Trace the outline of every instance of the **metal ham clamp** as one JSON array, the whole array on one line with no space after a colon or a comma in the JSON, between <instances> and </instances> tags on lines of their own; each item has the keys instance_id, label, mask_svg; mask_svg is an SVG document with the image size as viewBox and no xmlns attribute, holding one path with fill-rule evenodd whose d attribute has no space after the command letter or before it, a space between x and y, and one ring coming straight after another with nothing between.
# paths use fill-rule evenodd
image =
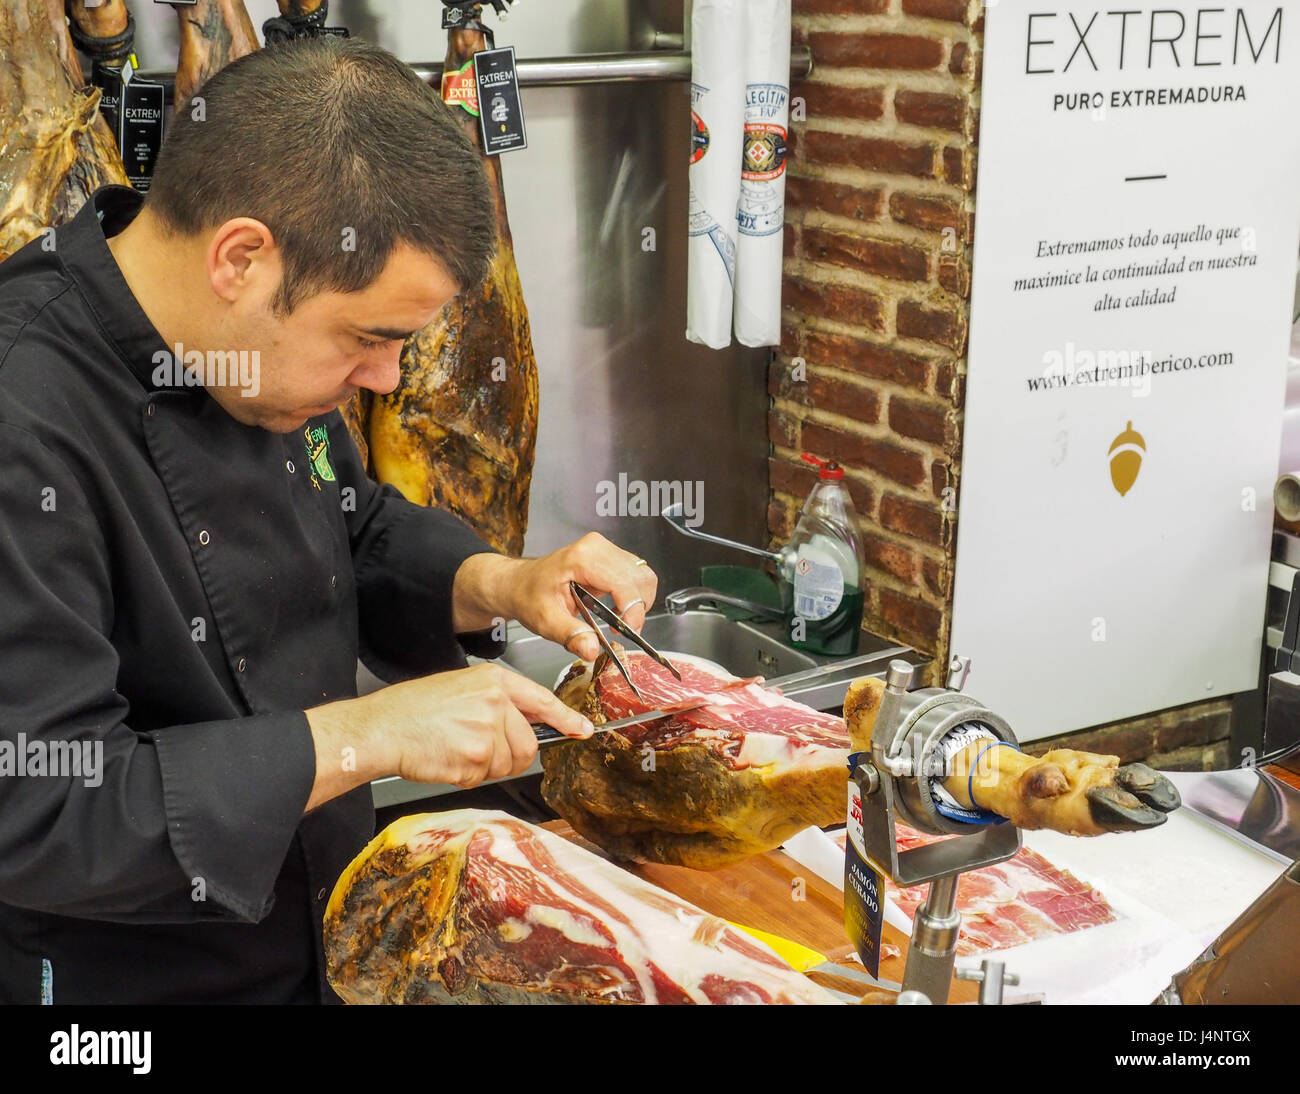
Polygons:
<instances>
[{"instance_id":1,"label":"metal ham clamp","mask_svg":"<svg viewBox=\"0 0 1300 1094\"><path fill-rule=\"evenodd\" d=\"M1012 858L1021 846L1020 828L1049 828L1077 836L1153 828L1181 803L1170 780L1142 764L1119 765L1117 757L1057 749L1038 757L1024 756L1007 721L960 691L932 687L910 692L914 669L904 661L890 661L885 680L857 680L846 696L844 713L851 741L845 924L869 970L878 950L883 899L881 870L903 888L929 882L926 899L916 912L903 985L904 991L918 991L935 1003L947 1002L961 921L955 906L960 874ZM985 980L980 1001L999 1001L1005 979L1000 962L986 962L982 973L964 969L960 978ZM899 852L895 837L898 821L922 832L951 837Z\"/></svg>"},{"instance_id":2,"label":"metal ham clamp","mask_svg":"<svg viewBox=\"0 0 1300 1094\"><path fill-rule=\"evenodd\" d=\"M1017 744L1007 721L960 692L934 688L909 693L914 667L902 661L892 661L868 750L850 754L850 806L846 895L854 889L869 888L873 865L885 871L901 887L930 882L927 898L916 912L903 983L903 991L921 991L932 1003L946 1003L951 982L961 918L955 907L958 878L964 872L1010 859L1021 848L1020 831L1012 825L971 816L956 820L950 805L937 796L943 789L929 777L945 773L947 740L956 730L968 742L972 733L985 733L992 743ZM899 852L895 836L898 820L920 831L958 837ZM861 951L862 922L853 923L851 905L846 901L846 926ZM884 893L877 876L875 899L883 904Z\"/></svg>"}]
</instances>

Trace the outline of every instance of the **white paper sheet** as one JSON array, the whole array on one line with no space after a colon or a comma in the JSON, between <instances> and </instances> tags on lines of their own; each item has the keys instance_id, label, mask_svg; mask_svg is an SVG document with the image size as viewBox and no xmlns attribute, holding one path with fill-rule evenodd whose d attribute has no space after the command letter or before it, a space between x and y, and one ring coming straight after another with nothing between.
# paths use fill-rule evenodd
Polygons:
<instances>
[{"instance_id":1,"label":"white paper sheet","mask_svg":"<svg viewBox=\"0 0 1300 1094\"><path fill-rule=\"evenodd\" d=\"M1120 916L1116 921L1065 935L1055 935L995 953L1020 980L1017 993L1043 993L1047 1004L1147 1004L1272 883L1284 868L1275 861L1230 838L1186 810L1173 813L1162 827L1139 833L1119 833L1093 838L1075 838L1052 832L1023 832L1024 845L1099 891ZM807 869L843 888L843 850L820 829L809 829L786 842L783 850ZM892 900L886 900L886 920L910 935L911 922ZM957 958L957 966L978 967L984 955Z\"/></svg>"}]
</instances>

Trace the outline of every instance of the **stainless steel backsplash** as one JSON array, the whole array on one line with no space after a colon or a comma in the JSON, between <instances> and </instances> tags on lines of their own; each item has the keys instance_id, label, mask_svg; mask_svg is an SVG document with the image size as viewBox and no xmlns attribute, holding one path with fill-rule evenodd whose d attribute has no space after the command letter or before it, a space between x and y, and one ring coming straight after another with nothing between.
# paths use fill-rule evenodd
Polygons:
<instances>
[{"instance_id":1,"label":"stainless steel backsplash","mask_svg":"<svg viewBox=\"0 0 1300 1094\"><path fill-rule=\"evenodd\" d=\"M629 83L523 89L529 146L504 156L503 170L517 258L531 320L541 383L540 423L526 546L529 554L545 553L593 529L651 561L661 575L661 591L697 582L704 561L747 561L681 537L652 515L633 515L639 490L703 483L700 516L707 531L755 543L766 542L767 351L740 347L715 352L685 340L687 161L689 142L689 91L686 83ZM522 0L507 21L486 13L500 45L513 45L519 58L649 49L655 31L682 33L682 3L621 0ZM441 61L446 47L438 0L333 0L330 19L414 62ZM176 56L175 15L170 7L136 2L137 50L142 68L168 67ZM247 0L256 27L278 11L272 0ZM617 507L614 516L597 511L602 494ZM629 491L617 491L622 474Z\"/></svg>"}]
</instances>

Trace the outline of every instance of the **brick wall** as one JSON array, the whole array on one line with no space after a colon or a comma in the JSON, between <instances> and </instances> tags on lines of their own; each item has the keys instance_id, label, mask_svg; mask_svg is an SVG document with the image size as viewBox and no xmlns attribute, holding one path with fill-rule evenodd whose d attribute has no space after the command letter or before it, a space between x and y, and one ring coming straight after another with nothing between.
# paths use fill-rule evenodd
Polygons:
<instances>
[{"instance_id":1,"label":"brick wall","mask_svg":"<svg viewBox=\"0 0 1300 1094\"><path fill-rule=\"evenodd\" d=\"M1054 747L1067 747L1119 756L1122 762L1141 760L1164 770L1219 770L1241 763L1241 757L1230 756L1229 743L1232 715L1231 700L1219 699L1162 711L1125 722L1092 728L1053 739L1036 740L1025 746L1025 751L1039 755Z\"/></svg>"},{"instance_id":2,"label":"brick wall","mask_svg":"<svg viewBox=\"0 0 1300 1094\"><path fill-rule=\"evenodd\" d=\"M940 667L948 660L969 304L983 4L975 0L794 0L794 40L812 48L814 73L792 87L792 108L803 106L804 118L792 117L787 190L782 342L771 366L769 530L776 544L788 538L816 473L798 460L802 450L840 461L862 521L868 568L864 627L935 656L926 684L943 683ZM1182 767L1221 766L1226 757L1231 708L1218 699L1070 735L1069 745Z\"/></svg>"},{"instance_id":3,"label":"brick wall","mask_svg":"<svg viewBox=\"0 0 1300 1094\"><path fill-rule=\"evenodd\" d=\"M771 369L770 532L778 542L788 537L816 473L798 460L803 449L841 462L862 521L869 571L865 626L939 656L947 650L955 535L954 493L959 473L960 417L968 309L980 4L963 0L794 0L794 39L811 46L816 71L792 88L792 107L803 101L804 120L792 119L791 157L788 169L783 341Z\"/></svg>"}]
</instances>

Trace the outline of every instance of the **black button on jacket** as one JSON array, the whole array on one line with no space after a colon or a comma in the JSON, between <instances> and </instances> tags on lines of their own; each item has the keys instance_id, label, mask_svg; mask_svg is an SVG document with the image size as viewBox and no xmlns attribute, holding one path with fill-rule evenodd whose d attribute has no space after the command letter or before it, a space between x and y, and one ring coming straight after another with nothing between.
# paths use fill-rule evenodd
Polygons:
<instances>
[{"instance_id":1,"label":"black button on jacket","mask_svg":"<svg viewBox=\"0 0 1300 1094\"><path fill-rule=\"evenodd\" d=\"M238 424L200 387L177 385L155 355L168 350L130 292L105 242L135 216L142 200L127 188L101 189L73 221L0 263L0 1000L7 1002L335 1001L322 975L321 918L335 879L374 832L372 795L366 786L302 816L315 774L314 747L303 709L354 695L357 656L390 681L465 664L451 621L452 578L465 557L491 549L453 516L414 505L368 480L337 412L286 435ZM463 648L486 657L500 651L483 636L466 636ZM78 777L68 742L87 761Z\"/></svg>"}]
</instances>

